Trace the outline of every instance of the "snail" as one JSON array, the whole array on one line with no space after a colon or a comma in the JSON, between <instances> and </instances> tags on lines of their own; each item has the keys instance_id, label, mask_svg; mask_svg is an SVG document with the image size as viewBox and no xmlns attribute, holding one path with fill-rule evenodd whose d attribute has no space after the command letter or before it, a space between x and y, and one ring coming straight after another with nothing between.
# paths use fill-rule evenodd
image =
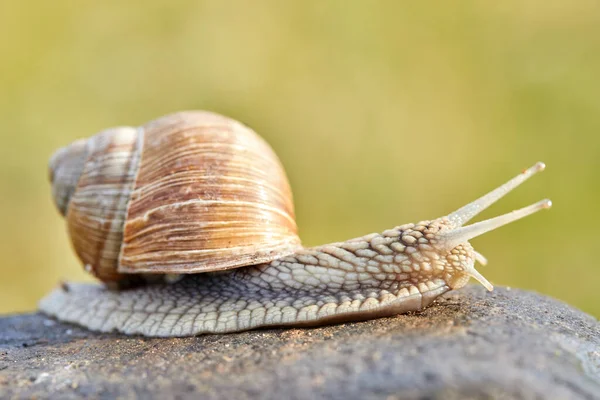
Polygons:
<instances>
[{"instance_id":1,"label":"snail","mask_svg":"<svg viewBox=\"0 0 600 400\"><path fill-rule=\"evenodd\" d=\"M473 267L476 261L485 266L487 260L472 247L468 240L552 205L547 199L513 212L470 225L465 223L546 166L538 163L482 197L441 218L397 226L391 229L342 242L304 249L298 236L291 191L284 169L270 146L250 128L220 114L191 110L164 116L137 128L121 127L106 130L56 151L49 163L53 197L59 211L65 217L73 248L87 270L104 284L64 283L39 302L42 313L95 330L164 337L233 332L271 326L312 326L344 321L363 320L421 310L445 292L463 287L473 277L491 291L494 287Z\"/></svg>"}]
</instances>

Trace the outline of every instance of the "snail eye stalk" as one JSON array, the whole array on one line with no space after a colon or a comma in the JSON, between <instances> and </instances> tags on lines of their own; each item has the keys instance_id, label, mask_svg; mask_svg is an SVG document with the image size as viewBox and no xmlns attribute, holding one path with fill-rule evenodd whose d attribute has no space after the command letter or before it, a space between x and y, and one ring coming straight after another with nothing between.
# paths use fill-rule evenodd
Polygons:
<instances>
[{"instance_id":1,"label":"snail eye stalk","mask_svg":"<svg viewBox=\"0 0 600 400\"><path fill-rule=\"evenodd\" d=\"M443 249L450 250L462 243L495 229L525 217L543 209L551 208L552 202L546 199L531 205L494 218L483 221L470 225L451 230L443 233L438 238L440 245Z\"/></svg>"},{"instance_id":2,"label":"snail eye stalk","mask_svg":"<svg viewBox=\"0 0 600 400\"><path fill-rule=\"evenodd\" d=\"M458 228L463 226L467 222L500 199L534 175L539 172L543 171L546 165L542 162L538 162L533 166L526 170L509 181L502 185L476 200L462 207L448 215L449 220L454 228Z\"/></svg>"}]
</instances>

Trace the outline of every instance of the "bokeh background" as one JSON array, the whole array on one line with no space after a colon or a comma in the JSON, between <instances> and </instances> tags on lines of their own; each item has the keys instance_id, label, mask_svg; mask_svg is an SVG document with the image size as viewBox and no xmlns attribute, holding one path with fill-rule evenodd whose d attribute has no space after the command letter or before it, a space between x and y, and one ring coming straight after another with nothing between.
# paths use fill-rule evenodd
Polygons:
<instances>
[{"instance_id":1,"label":"bokeh background","mask_svg":"<svg viewBox=\"0 0 600 400\"><path fill-rule=\"evenodd\" d=\"M0 313L35 310L36 302L62 279L89 280L72 252L63 222L51 201L46 162L54 149L113 125L135 125L181 109L210 109L233 117L254 128L274 147L290 175L302 239L307 246L338 241L404 223L441 216L474 199L540 159L547 163L548 170L481 215L488 218L549 196L554 202L554 208L472 241L491 263L479 270L494 284L530 289L559 298L600 317L599 215L600 173L600 4L596 0L471 2L333 1L114 1L92 2L7 0L0 3Z\"/></svg>"}]
</instances>

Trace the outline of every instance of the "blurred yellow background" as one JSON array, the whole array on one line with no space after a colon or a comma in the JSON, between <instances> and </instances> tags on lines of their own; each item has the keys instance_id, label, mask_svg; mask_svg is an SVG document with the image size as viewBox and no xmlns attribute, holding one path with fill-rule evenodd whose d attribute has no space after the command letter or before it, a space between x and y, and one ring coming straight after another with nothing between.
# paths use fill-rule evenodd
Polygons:
<instances>
[{"instance_id":1,"label":"blurred yellow background","mask_svg":"<svg viewBox=\"0 0 600 400\"><path fill-rule=\"evenodd\" d=\"M393 1L132 1L74 2L65 0L0 2L0 313L35 310L36 302L62 279L88 280L70 246L63 220L53 206L47 176L47 159L59 147L113 125L136 125L180 109L208 109L231 116L251 126L273 146L287 169L293 188L301 237L307 246L342 240L404 223L441 216L470 201L541 159L549 168L481 216L491 217L549 196L554 202L554 208L472 241L476 249L488 257L490 264L479 269L493 284L530 289L561 299L600 317L600 268L597 257L600 180L600 4L596 1L409 2Z\"/></svg>"}]
</instances>

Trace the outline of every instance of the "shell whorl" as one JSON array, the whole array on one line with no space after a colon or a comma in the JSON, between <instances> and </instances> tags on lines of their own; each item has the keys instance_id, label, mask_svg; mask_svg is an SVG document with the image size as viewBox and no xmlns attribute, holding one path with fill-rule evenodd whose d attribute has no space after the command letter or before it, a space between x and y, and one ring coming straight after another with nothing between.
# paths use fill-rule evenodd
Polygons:
<instances>
[{"instance_id":1,"label":"shell whorl","mask_svg":"<svg viewBox=\"0 0 600 400\"><path fill-rule=\"evenodd\" d=\"M87 139L81 139L72 143L68 146L61 148L54 153L49 162L49 177L52 188L52 193L55 204L61 214L65 217L72 196L75 191L77 184L82 173L87 156Z\"/></svg>"},{"instance_id":2,"label":"shell whorl","mask_svg":"<svg viewBox=\"0 0 600 400\"><path fill-rule=\"evenodd\" d=\"M78 140L69 146L58 151L51 161L52 181L55 200L62 213L66 216L69 234L76 253L89 271L104 281L116 281L123 278L118 272L118 258L122 241L124 220L126 216L129 194L134 181L138 158L136 148L138 141L138 133L136 129L127 127L106 130L86 140Z\"/></svg>"},{"instance_id":3,"label":"shell whorl","mask_svg":"<svg viewBox=\"0 0 600 400\"><path fill-rule=\"evenodd\" d=\"M56 205L66 218L73 246L87 269L103 281L123 281L128 273L188 273L221 270L270 261L291 254L300 247L294 215L291 190L281 163L267 143L250 129L235 121L217 114L191 111L168 115L137 128L125 127L109 129L86 140L80 140L57 152L50 161L50 171Z\"/></svg>"}]
</instances>

